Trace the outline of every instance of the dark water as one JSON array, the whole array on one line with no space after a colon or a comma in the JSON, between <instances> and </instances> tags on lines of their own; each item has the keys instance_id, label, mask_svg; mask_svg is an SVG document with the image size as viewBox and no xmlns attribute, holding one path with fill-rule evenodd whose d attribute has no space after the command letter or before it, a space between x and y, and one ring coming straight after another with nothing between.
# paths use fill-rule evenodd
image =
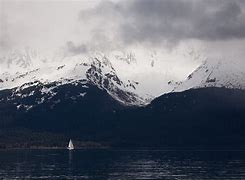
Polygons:
<instances>
[{"instance_id":1,"label":"dark water","mask_svg":"<svg viewBox=\"0 0 245 180\"><path fill-rule=\"evenodd\" d=\"M232 180L245 179L245 152L241 151L167 151L145 150L76 150L72 152L65 150L8 150L4 151L0 151L0 179L89 179L102 180L106 179L117 180L144 179L189 180L210 180L214 179L221 180L225 179Z\"/></svg>"}]
</instances>

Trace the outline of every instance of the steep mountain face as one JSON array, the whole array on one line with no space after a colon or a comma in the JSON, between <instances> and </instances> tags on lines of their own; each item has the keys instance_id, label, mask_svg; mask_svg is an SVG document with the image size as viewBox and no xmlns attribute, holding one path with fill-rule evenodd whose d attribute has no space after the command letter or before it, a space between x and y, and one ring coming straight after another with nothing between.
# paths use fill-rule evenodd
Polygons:
<instances>
[{"instance_id":1,"label":"steep mountain face","mask_svg":"<svg viewBox=\"0 0 245 180\"><path fill-rule=\"evenodd\" d=\"M176 92L180 92L189 89L195 88L216 87L222 87L234 89L245 89L245 67L244 62L236 61L232 62L232 63L226 60L208 60L210 61L205 61L193 72L188 76L186 80L182 82L176 83L173 91Z\"/></svg>"},{"instance_id":2,"label":"steep mountain face","mask_svg":"<svg viewBox=\"0 0 245 180\"><path fill-rule=\"evenodd\" d=\"M125 105L135 105L139 106L147 104L151 99L145 95L145 97L137 95L137 88L138 82L133 81L128 79L123 81L117 76L117 73L108 59L102 54L98 54L93 57L84 58L77 56L57 60L53 59L52 62L47 63L47 59L43 59L35 53L29 50L28 50L23 54L19 52L15 52L8 57L1 60L3 72L0 76L0 90L8 89L12 89L13 93L12 98L16 96L24 97L27 96L32 96L36 92L31 92L27 95L24 90L24 89L42 84L44 86L50 88L42 88L42 93L48 95L52 98L52 90L59 86L66 84L69 84L74 86L87 84L92 84L101 89L104 90L116 100ZM33 104L34 107L37 104Z\"/></svg>"},{"instance_id":3,"label":"steep mountain face","mask_svg":"<svg viewBox=\"0 0 245 180\"><path fill-rule=\"evenodd\" d=\"M140 50L130 51L116 51L108 52L105 54L96 52L98 53L74 55L65 54L63 51L52 54L53 55L40 54L36 51L27 48L23 51L15 51L5 56L0 57L0 90L14 88L30 82L39 81L45 84L61 81L66 84L68 79L73 81L85 79L94 83L100 88L104 88L115 98L122 102L124 101L117 97L116 93L111 91L119 90L135 94L138 101L130 104L141 105L148 104L151 100L165 93L171 92L173 86L167 82L171 80L178 81L183 80L191 71L197 67L198 62L204 58L193 50L189 51L185 49L181 49L174 51L166 51L160 52ZM176 59L179 59L180 66L176 66ZM110 78L110 83L108 84L106 79ZM181 65L185 66L184 71ZM118 80L114 77L117 76Z\"/></svg>"}]
</instances>

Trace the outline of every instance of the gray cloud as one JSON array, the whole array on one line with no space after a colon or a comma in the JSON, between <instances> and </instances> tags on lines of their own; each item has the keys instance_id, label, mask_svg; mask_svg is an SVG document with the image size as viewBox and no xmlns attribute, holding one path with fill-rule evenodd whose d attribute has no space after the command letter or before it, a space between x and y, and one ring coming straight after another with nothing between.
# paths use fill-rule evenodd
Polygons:
<instances>
[{"instance_id":1,"label":"gray cloud","mask_svg":"<svg viewBox=\"0 0 245 180\"><path fill-rule=\"evenodd\" d=\"M11 46L11 43L8 33L6 18L6 14L4 12L4 8L2 4L1 3L0 1L0 53L4 52L7 49Z\"/></svg>"},{"instance_id":2,"label":"gray cloud","mask_svg":"<svg viewBox=\"0 0 245 180\"><path fill-rule=\"evenodd\" d=\"M66 44L67 49L70 53L75 54L83 53L87 52L87 46L83 44L81 44L77 46L71 41L68 41Z\"/></svg>"},{"instance_id":3,"label":"gray cloud","mask_svg":"<svg viewBox=\"0 0 245 180\"><path fill-rule=\"evenodd\" d=\"M232 1L218 0L125 0L117 2L103 1L98 5L92 9L81 11L79 15L79 23L95 22L99 22L93 26L94 32L98 32L98 30L103 29L103 36L109 38L108 33L113 40L112 43L123 46L138 44L147 44L152 46L156 46L164 44L173 45L185 40L194 39L209 41L237 39L245 37L245 16L243 12L244 4L239 0ZM91 39L95 40L94 35L91 31ZM99 40L95 43L103 45L103 41L99 42Z\"/></svg>"}]
</instances>

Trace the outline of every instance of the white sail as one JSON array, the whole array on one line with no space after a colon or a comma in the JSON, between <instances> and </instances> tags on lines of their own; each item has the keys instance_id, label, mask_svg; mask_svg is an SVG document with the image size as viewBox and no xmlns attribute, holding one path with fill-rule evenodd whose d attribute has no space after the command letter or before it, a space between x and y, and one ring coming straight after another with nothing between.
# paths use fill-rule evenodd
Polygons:
<instances>
[{"instance_id":1,"label":"white sail","mask_svg":"<svg viewBox=\"0 0 245 180\"><path fill-rule=\"evenodd\" d=\"M73 150L74 148L74 146L71 139L70 139L67 149L69 150Z\"/></svg>"}]
</instances>

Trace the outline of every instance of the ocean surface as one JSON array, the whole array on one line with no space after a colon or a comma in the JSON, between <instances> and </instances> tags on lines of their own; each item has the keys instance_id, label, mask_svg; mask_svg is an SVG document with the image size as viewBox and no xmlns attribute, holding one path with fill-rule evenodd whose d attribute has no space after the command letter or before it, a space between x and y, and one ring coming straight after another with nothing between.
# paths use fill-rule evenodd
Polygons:
<instances>
[{"instance_id":1,"label":"ocean surface","mask_svg":"<svg viewBox=\"0 0 245 180\"><path fill-rule=\"evenodd\" d=\"M224 180L222 179L233 180L245 179L245 151L185 151L181 150L177 151L165 150L75 150L70 152L67 150L0 150L0 179L69 179L114 180L149 179L174 180Z\"/></svg>"}]
</instances>

